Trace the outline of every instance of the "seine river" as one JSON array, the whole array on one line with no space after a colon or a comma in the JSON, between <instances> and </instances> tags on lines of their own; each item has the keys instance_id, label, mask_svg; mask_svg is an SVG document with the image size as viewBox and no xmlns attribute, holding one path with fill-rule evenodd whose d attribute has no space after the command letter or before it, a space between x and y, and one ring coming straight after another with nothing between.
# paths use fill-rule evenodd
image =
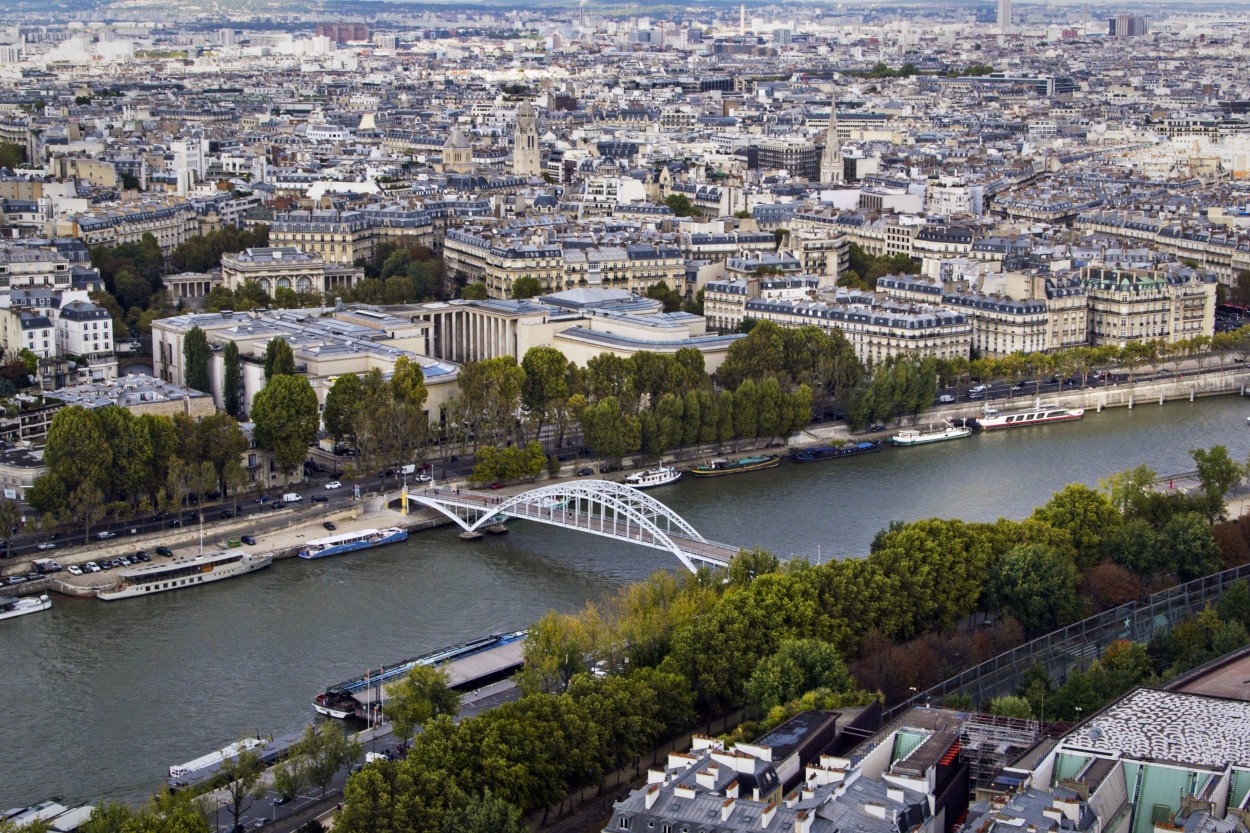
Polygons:
<instances>
[{"instance_id":1,"label":"seine river","mask_svg":"<svg viewBox=\"0 0 1250 833\"><path fill-rule=\"evenodd\" d=\"M654 570L678 567L676 560L657 551L518 522L510 535L465 544L448 528L414 535L407 543L374 552L309 562L289 559L258 575L194 590L112 603L56 597L52 611L0 623L0 698L5 722L0 735L0 810L61 794L70 802L150 796L172 764L187 761L248 734L295 731L313 717L309 700L327 685L390 662L490 632L523 628L548 609L569 610ZM1091 414L1079 423L1024 429L840 461L794 465L737 477L681 482L651 491L712 540L823 560L863 555L875 532L892 520L938 516L980 520L1024 516L1069 481L1094 485L1100 477L1144 463L1164 474L1190 470L1189 448L1224 443L1240 462L1250 453L1249 403L1237 396Z\"/></svg>"}]
</instances>

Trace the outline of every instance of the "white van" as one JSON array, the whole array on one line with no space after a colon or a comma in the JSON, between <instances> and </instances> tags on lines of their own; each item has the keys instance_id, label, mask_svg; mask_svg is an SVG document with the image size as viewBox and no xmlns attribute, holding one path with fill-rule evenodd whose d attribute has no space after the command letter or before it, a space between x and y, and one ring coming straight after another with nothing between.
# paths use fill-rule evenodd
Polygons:
<instances>
[{"instance_id":1,"label":"white van","mask_svg":"<svg viewBox=\"0 0 1250 833\"><path fill-rule=\"evenodd\" d=\"M302 501L302 496L297 493L285 493L282 497L282 503L294 503Z\"/></svg>"},{"instance_id":2,"label":"white van","mask_svg":"<svg viewBox=\"0 0 1250 833\"><path fill-rule=\"evenodd\" d=\"M949 404L955 402L955 398L953 395L945 394L939 397L939 403L944 404Z\"/></svg>"}]
</instances>

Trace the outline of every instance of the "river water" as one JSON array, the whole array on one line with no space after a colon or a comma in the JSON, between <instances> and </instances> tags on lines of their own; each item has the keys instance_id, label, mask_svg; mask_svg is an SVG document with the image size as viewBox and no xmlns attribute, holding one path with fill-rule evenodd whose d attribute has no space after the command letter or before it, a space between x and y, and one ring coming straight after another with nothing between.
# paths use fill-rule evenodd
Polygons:
<instances>
[{"instance_id":1,"label":"river water","mask_svg":"<svg viewBox=\"0 0 1250 833\"><path fill-rule=\"evenodd\" d=\"M488 633L523 628L548 609L572 610L614 588L679 563L663 552L519 522L509 535L462 543L450 528L416 534L403 545L318 561L287 560L252 576L191 590L111 603L57 597L50 612L0 622L0 810L58 794L70 801L143 798L160 785L169 765L190 760L247 734L296 731L313 716L309 700L327 685L374 667ZM938 516L980 520L1021 517L1070 481L1095 485L1100 477L1143 463L1167 474L1192 469L1188 449L1224 443L1239 462L1250 452L1247 402L1237 396L1090 414L1081 422L995 433L926 447L893 449L864 457L780 468L736 477L683 481L651 491L711 540L823 560L863 555L875 532L892 521Z\"/></svg>"}]
</instances>

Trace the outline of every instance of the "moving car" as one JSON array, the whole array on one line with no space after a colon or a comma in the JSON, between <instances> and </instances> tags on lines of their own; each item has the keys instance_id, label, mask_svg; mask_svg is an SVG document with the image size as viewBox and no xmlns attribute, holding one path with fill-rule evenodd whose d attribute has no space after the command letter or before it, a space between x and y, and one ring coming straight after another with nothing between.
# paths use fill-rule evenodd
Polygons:
<instances>
[{"instance_id":1,"label":"moving car","mask_svg":"<svg viewBox=\"0 0 1250 833\"><path fill-rule=\"evenodd\" d=\"M96 537L101 540L107 540L116 537L116 533L111 531L106 530L98 533Z\"/></svg>"},{"instance_id":2,"label":"moving car","mask_svg":"<svg viewBox=\"0 0 1250 833\"><path fill-rule=\"evenodd\" d=\"M247 535L243 535L240 539L243 544L251 546L257 544L253 536Z\"/></svg>"},{"instance_id":3,"label":"moving car","mask_svg":"<svg viewBox=\"0 0 1250 833\"><path fill-rule=\"evenodd\" d=\"M325 521L322 525L326 529L330 531L335 531L337 527L333 522L329 521Z\"/></svg>"},{"instance_id":4,"label":"moving car","mask_svg":"<svg viewBox=\"0 0 1250 833\"><path fill-rule=\"evenodd\" d=\"M44 551L56 549L56 544L54 543L45 541L37 544L37 550Z\"/></svg>"},{"instance_id":5,"label":"moving car","mask_svg":"<svg viewBox=\"0 0 1250 833\"><path fill-rule=\"evenodd\" d=\"M324 487L327 490L331 490L341 488L341 482L337 480L327 482Z\"/></svg>"}]
</instances>

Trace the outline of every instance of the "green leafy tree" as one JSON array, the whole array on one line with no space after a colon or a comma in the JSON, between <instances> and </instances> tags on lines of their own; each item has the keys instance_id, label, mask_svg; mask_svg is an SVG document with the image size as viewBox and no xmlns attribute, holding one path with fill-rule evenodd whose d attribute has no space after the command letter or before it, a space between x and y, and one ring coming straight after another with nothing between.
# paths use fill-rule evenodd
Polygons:
<instances>
[{"instance_id":1,"label":"green leafy tree","mask_svg":"<svg viewBox=\"0 0 1250 833\"><path fill-rule=\"evenodd\" d=\"M669 287L665 281L659 281L647 288L644 294L647 298L661 301L663 305L663 311L667 313L681 310L683 301L679 293L675 290Z\"/></svg>"},{"instance_id":2,"label":"green leafy tree","mask_svg":"<svg viewBox=\"0 0 1250 833\"><path fill-rule=\"evenodd\" d=\"M184 340L183 351L185 366L184 374L187 386L205 393L211 392L209 368L210 350L206 335L202 329L197 326L190 330Z\"/></svg>"},{"instance_id":3,"label":"green leafy tree","mask_svg":"<svg viewBox=\"0 0 1250 833\"><path fill-rule=\"evenodd\" d=\"M383 706L384 716L390 721L396 737L407 742L416 727L425 725L430 719L444 714L454 718L459 711L460 695L450 687L448 674L444 669L418 664L412 668L402 681L388 686L387 691L389 698Z\"/></svg>"},{"instance_id":4,"label":"green leafy tree","mask_svg":"<svg viewBox=\"0 0 1250 833\"><path fill-rule=\"evenodd\" d=\"M278 466L283 472L285 485L293 471L304 462L309 445L315 440L320 422L317 398L307 379L301 376L277 375L257 394L253 402L251 417L255 425L255 439L260 447L273 452Z\"/></svg>"},{"instance_id":5,"label":"green leafy tree","mask_svg":"<svg viewBox=\"0 0 1250 833\"><path fill-rule=\"evenodd\" d=\"M10 550L10 543L12 538L16 533L22 521L23 514L21 508L16 502L8 500L0 500L0 540L3 540L5 547L5 556L9 558L12 554Z\"/></svg>"},{"instance_id":6,"label":"green leafy tree","mask_svg":"<svg viewBox=\"0 0 1250 833\"><path fill-rule=\"evenodd\" d=\"M226 413L215 413L202 418L197 425L204 461L210 463L221 488L225 489L226 469L231 462L237 462L250 446L249 441L235 418Z\"/></svg>"},{"instance_id":7,"label":"green leafy tree","mask_svg":"<svg viewBox=\"0 0 1250 833\"><path fill-rule=\"evenodd\" d=\"M543 427L556 417L557 411L563 407L570 395L568 383L570 361L558 350L548 347L533 347L526 352L522 360L521 366L525 374L521 394L522 405L536 421L536 434L540 434Z\"/></svg>"},{"instance_id":8,"label":"green leafy tree","mask_svg":"<svg viewBox=\"0 0 1250 833\"><path fill-rule=\"evenodd\" d=\"M757 664L746 686L747 698L759 713L766 713L775 707L784 705L815 689L826 688L836 692L853 689L854 682L837 650L831 644L815 639L793 639L782 642L777 652Z\"/></svg>"},{"instance_id":9,"label":"green leafy tree","mask_svg":"<svg viewBox=\"0 0 1250 833\"><path fill-rule=\"evenodd\" d=\"M298 755L291 755L274 767L272 785L275 793L289 802L296 799L300 791L308 782L305 757Z\"/></svg>"},{"instance_id":10,"label":"green leafy tree","mask_svg":"<svg viewBox=\"0 0 1250 833\"><path fill-rule=\"evenodd\" d=\"M24 146L20 144L9 142L4 142L0 144L0 167L12 170L22 167L27 162L26 150Z\"/></svg>"},{"instance_id":11,"label":"green leafy tree","mask_svg":"<svg viewBox=\"0 0 1250 833\"><path fill-rule=\"evenodd\" d=\"M217 773L225 785L221 788L226 800L226 808L231 815L234 825L238 825L240 816L250 807L253 801L262 797L265 792L265 786L260 779L265 769L260 752L255 748L247 748L222 763Z\"/></svg>"},{"instance_id":12,"label":"green leafy tree","mask_svg":"<svg viewBox=\"0 0 1250 833\"><path fill-rule=\"evenodd\" d=\"M683 194L670 194L665 199L664 204L673 211L674 215L678 217L683 217L700 216L702 212L698 208L694 206L689 197Z\"/></svg>"},{"instance_id":13,"label":"green leafy tree","mask_svg":"<svg viewBox=\"0 0 1250 833\"><path fill-rule=\"evenodd\" d=\"M615 397L609 396L583 410L580 418L587 444L606 458L618 461L627 454L639 450L641 443L641 427L637 417L622 410L620 403Z\"/></svg>"},{"instance_id":14,"label":"green leafy tree","mask_svg":"<svg viewBox=\"0 0 1250 833\"><path fill-rule=\"evenodd\" d=\"M489 297L486 285L481 282L476 282L465 285L461 291L461 297L465 300L485 301Z\"/></svg>"},{"instance_id":15,"label":"green leafy tree","mask_svg":"<svg viewBox=\"0 0 1250 833\"><path fill-rule=\"evenodd\" d=\"M109 439L102 429L98 414L80 406L70 406L57 412L50 425L43 458L50 471L58 477L69 492L85 484L94 485L101 489L108 484L113 460Z\"/></svg>"},{"instance_id":16,"label":"green leafy tree","mask_svg":"<svg viewBox=\"0 0 1250 833\"><path fill-rule=\"evenodd\" d=\"M542 294L543 288L541 284L537 279L527 275L516 279L512 284L512 298L516 300L522 300L534 297Z\"/></svg>"},{"instance_id":17,"label":"green leafy tree","mask_svg":"<svg viewBox=\"0 0 1250 833\"><path fill-rule=\"evenodd\" d=\"M1021 696L1008 695L991 700L989 712L993 715L1012 718L1031 719L1033 715L1032 708L1028 699Z\"/></svg>"},{"instance_id":18,"label":"green leafy tree","mask_svg":"<svg viewBox=\"0 0 1250 833\"><path fill-rule=\"evenodd\" d=\"M745 380L759 381L782 372L785 366L785 341L780 327L769 321L762 321L753 327L747 337L734 342L730 347L716 375L717 380L723 387L735 389Z\"/></svg>"},{"instance_id":19,"label":"green leafy tree","mask_svg":"<svg viewBox=\"0 0 1250 833\"><path fill-rule=\"evenodd\" d=\"M1221 566L1220 552L1209 524L1204 517L1195 512L1185 512L1172 517L1161 530L1160 542L1163 553L1163 566L1184 582L1208 575L1219 570Z\"/></svg>"},{"instance_id":20,"label":"green leafy tree","mask_svg":"<svg viewBox=\"0 0 1250 833\"><path fill-rule=\"evenodd\" d=\"M345 736L342 730L328 722L320 722L306 727L295 753L303 757L309 782L320 789L323 798L334 776L342 769L361 756L363 751L360 743Z\"/></svg>"},{"instance_id":21,"label":"green leafy tree","mask_svg":"<svg viewBox=\"0 0 1250 833\"><path fill-rule=\"evenodd\" d=\"M1052 496L1048 502L1034 511L1033 518L1065 531L1070 535L1077 554L1077 566L1082 570L1088 570L1098 563L1104 552L1104 537L1115 533L1123 521L1122 517L1106 496L1082 484L1070 484Z\"/></svg>"},{"instance_id":22,"label":"green leafy tree","mask_svg":"<svg viewBox=\"0 0 1250 833\"><path fill-rule=\"evenodd\" d=\"M1056 549L1040 544L1025 544L1013 548L1002 558L987 584L987 595L997 608L1019 620L1028 634L1037 635L1078 618L1081 611L1081 602L1076 590L1080 576L1075 565Z\"/></svg>"},{"instance_id":23,"label":"green leafy tree","mask_svg":"<svg viewBox=\"0 0 1250 833\"><path fill-rule=\"evenodd\" d=\"M239 351L236 343L232 340L227 340L223 350L223 406L226 413L232 417L238 419L242 412L240 396L242 387L241 363Z\"/></svg>"},{"instance_id":24,"label":"green leafy tree","mask_svg":"<svg viewBox=\"0 0 1250 833\"><path fill-rule=\"evenodd\" d=\"M296 373L294 356L290 345L283 337L274 337L267 344L264 359L264 377L267 385L276 375L292 375Z\"/></svg>"},{"instance_id":25,"label":"green leafy tree","mask_svg":"<svg viewBox=\"0 0 1250 833\"><path fill-rule=\"evenodd\" d=\"M336 442L348 440L354 444L355 440L357 419L363 395L363 387L360 377L355 374L346 374L337 378L327 393L323 417L326 430Z\"/></svg>"},{"instance_id":26,"label":"green leafy tree","mask_svg":"<svg viewBox=\"0 0 1250 833\"><path fill-rule=\"evenodd\" d=\"M441 833L526 833L529 829L519 808L487 790L483 795L470 797L465 804L448 812L443 818Z\"/></svg>"},{"instance_id":27,"label":"green leafy tree","mask_svg":"<svg viewBox=\"0 0 1250 833\"><path fill-rule=\"evenodd\" d=\"M1225 497L1236 482L1245 475L1245 469L1232 459L1224 445L1216 445L1209 449L1194 448L1189 452L1195 463L1199 480L1208 505L1208 519L1213 521L1225 515Z\"/></svg>"}]
</instances>

